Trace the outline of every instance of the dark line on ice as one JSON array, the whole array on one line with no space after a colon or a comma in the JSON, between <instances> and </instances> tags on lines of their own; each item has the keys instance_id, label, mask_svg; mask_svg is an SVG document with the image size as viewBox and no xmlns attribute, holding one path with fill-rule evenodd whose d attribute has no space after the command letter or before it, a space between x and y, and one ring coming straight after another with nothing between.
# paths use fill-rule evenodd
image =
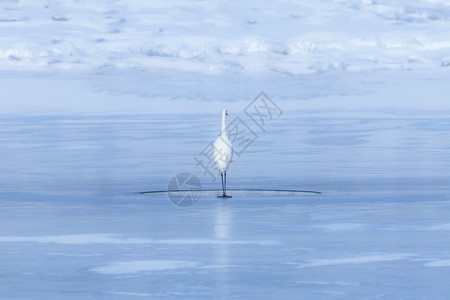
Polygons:
<instances>
[{"instance_id":1,"label":"dark line on ice","mask_svg":"<svg viewBox=\"0 0 450 300\"><path fill-rule=\"evenodd\" d=\"M321 192L317 191L303 190L281 189L227 189L227 191L234 191L255 192L276 192L297 193L304 193L321 194ZM139 192L139 194L155 194L168 193L191 192L191 190L185 190L159 190L149 191ZM203 192L220 192L223 190L219 189L197 189Z\"/></svg>"}]
</instances>

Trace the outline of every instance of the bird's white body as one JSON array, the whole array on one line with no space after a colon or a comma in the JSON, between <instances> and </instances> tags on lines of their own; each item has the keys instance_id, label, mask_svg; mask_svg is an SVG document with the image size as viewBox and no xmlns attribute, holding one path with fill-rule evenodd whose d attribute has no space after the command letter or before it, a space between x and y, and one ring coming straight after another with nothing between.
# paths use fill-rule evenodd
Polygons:
<instances>
[{"instance_id":1,"label":"bird's white body","mask_svg":"<svg viewBox=\"0 0 450 300\"><path fill-rule=\"evenodd\" d=\"M216 164L217 168L221 173L226 172L228 168L232 158L232 148L231 143L228 138L226 134L224 135L220 135L216 140L214 143L214 157Z\"/></svg>"},{"instance_id":2,"label":"bird's white body","mask_svg":"<svg viewBox=\"0 0 450 300\"><path fill-rule=\"evenodd\" d=\"M223 197L230 197L226 195L226 173L231 162L233 153L232 149L232 145L227 135L226 125L225 118L227 115L226 109L223 109L222 114L222 126L220 135L213 144L214 148L214 159L216 163L217 168L221 174L222 180Z\"/></svg>"}]
</instances>

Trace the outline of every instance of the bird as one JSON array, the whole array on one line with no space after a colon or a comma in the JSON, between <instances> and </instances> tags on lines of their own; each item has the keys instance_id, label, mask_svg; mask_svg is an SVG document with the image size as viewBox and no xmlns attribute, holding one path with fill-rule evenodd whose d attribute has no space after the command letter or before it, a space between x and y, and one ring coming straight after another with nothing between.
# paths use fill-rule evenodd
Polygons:
<instances>
[{"instance_id":1,"label":"bird","mask_svg":"<svg viewBox=\"0 0 450 300\"><path fill-rule=\"evenodd\" d=\"M233 152L232 145L227 135L227 130L226 123L225 119L228 114L226 109L222 109L222 125L220 134L213 144L214 148L214 159L216 163L217 168L220 173L222 181L222 190L223 194L217 197L224 198L230 198L232 197L226 194L226 173L232 159Z\"/></svg>"}]
</instances>

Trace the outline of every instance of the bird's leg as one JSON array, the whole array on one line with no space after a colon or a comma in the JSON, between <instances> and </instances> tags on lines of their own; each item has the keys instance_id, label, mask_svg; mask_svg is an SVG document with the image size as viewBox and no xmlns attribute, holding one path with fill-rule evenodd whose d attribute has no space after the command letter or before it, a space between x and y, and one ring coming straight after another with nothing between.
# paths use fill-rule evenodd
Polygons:
<instances>
[{"instance_id":1,"label":"bird's leg","mask_svg":"<svg viewBox=\"0 0 450 300\"><path fill-rule=\"evenodd\" d=\"M224 196L226 196L226 172L224 172Z\"/></svg>"},{"instance_id":2,"label":"bird's leg","mask_svg":"<svg viewBox=\"0 0 450 300\"><path fill-rule=\"evenodd\" d=\"M224 174L221 172L220 171L222 183L223 196L227 195L225 194L224 181Z\"/></svg>"}]
</instances>

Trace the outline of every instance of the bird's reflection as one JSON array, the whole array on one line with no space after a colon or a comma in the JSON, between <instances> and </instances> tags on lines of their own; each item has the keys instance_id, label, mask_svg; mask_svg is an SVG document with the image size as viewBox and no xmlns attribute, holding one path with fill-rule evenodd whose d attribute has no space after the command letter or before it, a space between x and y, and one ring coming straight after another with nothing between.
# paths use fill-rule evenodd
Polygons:
<instances>
[{"instance_id":1,"label":"bird's reflection","mask_svg":"<svg viewBox=\"0 0 450 300\"><path fill-rule=\"evenodd\" d=\"M224 201L218 205L216 209L215 219L214 234L215 238L219 240L216 255L216 263L222 265L227 265L229 262L229 258L228 251L229 245L227 242L231 237L231 219L232 217L230 208L228 206L226 201ZM224 240L226 241L219 241Z\"/></svg>"},{"instance_id":2,"label":"bird's reflection","mask_svg":"<svg viewBox=\"0 0 450 300\"><path fill-rule=\"evenodd\" d=\"M230 224L231 214L228 206L225 200L222 203L218 205L216 209L215 220L215 228L214 226L215 234L215 238L218 239L229 239L230 237Z\"/></svg>"},{"instance_id":3,"label":"bird's reflection","mask_svg":"<svg viewBox=\"0 0 450 300\"><path fill-rule=\"evenodd\" d=\"M231 230L232 220L232 211L228 206L225 199L222 203L217 205L215 215L214 235L218 242L216 246L215 253L215 263L219 269L218 270L217 275L218 287L223 296L227 294L227 289L229 278L230 255L229 250L230 245L228 242L232 234Z\"/></svg>"}]
</instances>

